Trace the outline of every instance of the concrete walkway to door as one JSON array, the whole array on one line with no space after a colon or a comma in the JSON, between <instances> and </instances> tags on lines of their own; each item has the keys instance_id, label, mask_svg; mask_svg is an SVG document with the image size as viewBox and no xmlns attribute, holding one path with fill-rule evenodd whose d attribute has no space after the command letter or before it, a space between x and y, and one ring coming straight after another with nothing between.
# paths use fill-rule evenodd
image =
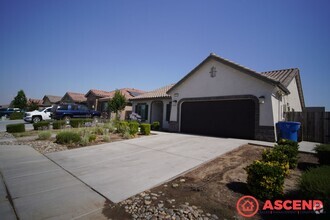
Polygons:
<instances>
[{"instance_id":1,"label":"concrete walkway to door","mask_svg":"<svg viewBox=\"0 0 330 220\"><path fill-rule=\"evenodd\" d=\"M113 202L120 202L138 193L158 185L177 176L240 146L249 142L246 140L230 139L209 137L190 135L158 132L156 135L123 141L110 143L86 148L82 148L73 150L47 154L49 158L92 188Z\"/></svg>"}]
</instances>

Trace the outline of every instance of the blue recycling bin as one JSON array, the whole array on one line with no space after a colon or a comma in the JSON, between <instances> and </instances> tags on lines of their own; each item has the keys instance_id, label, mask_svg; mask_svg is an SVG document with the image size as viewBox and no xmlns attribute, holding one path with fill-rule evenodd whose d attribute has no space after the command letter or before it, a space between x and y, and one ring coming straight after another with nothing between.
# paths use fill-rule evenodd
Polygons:
<instances>
[{"instance_id":1,"label":"blue recycling bin","mask_svg":"<svg viewBox=\"0 0 330 220\"><path fill-rule=\"evenodd\" d=\"M277 124L280 131L280 138L295 141L297 142L298 140L298 130L300 129L301 123L299 122L278 122Z\"/></svg>"}]
</instances>

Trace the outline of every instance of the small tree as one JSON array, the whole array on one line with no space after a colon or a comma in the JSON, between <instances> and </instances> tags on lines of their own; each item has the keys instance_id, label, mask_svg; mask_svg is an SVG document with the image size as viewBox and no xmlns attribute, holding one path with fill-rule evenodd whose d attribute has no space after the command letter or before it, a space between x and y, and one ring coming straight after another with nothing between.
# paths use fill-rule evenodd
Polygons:
<instances>
[{"instance_id":1,"label":"small tree","mask_svg":"<svg viewBox=\"0 0 330 220\"><path fill-rule=\"evenodd\" d=\"M38 110L39 108L38 103L34 101L30 101L30 102L27 106L28 110L31 111Z\"/></svg>"},{"instance_id":2,"label":"small tree","mask_svg":"<svg viewBox=\"0 0 330 220\"><path fill-rule=\"evenodd\" d=\"M19 90L17 94L17 95L12 102L13 107L22 109L26 109L27 105L27 99L25 94L23 90Z\"/></svg>"},{"instance_id":3,"label":"small tree","mask_svg":"<svg viewBox=\"0 0 330 220\"><path fill-rule=\"evenodd\" d=\"M127 101L124 95L118 90L116 90L114 95L112 99L110 99L108 103L108 107L110 111L115 113L116 115L116 119L119 119L119 115L118 113L122 111L125 108Z\"/></svg>"}]
</instances>

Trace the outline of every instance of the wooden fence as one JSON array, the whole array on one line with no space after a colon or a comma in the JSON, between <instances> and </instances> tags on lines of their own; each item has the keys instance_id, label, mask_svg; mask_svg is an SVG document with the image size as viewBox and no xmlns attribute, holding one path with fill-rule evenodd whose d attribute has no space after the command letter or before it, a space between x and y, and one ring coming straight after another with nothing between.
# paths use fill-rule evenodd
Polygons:
<instances>
[{"instance_id":1,"label":"wooden fence","mask_svg":"<svg viewBox=\"0 0 330 220\"><path fill-rule=\"evenodd\" d=\"M322 108L308 108L303 112L290 112L286 113L286 121L294 121L301 122L301 129L299 133L300 139L301 140L322 143L330 143L330 112L325 112L325 110L322 106Z\"/></svg>"}]
</instances>

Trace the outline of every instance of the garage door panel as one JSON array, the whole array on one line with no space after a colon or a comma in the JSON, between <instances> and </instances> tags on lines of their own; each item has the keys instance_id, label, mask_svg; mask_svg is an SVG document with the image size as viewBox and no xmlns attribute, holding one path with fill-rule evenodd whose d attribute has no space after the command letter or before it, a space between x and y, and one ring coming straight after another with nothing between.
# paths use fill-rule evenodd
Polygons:
<instances>
[{"instance_id":1,"label":"garage door panel","mask_svg":"<svg viewBox=\"0 0 330 220\"><path fill-rule=\"evenodd\" d=\"M224 137L229 137L253 139L254 137L255 109L255 103L251 100L228 100L226 101L210 101L188 102L183 102L181 109L181 132L188 133L206 135Z\"/></svg>"}]
</instances>

